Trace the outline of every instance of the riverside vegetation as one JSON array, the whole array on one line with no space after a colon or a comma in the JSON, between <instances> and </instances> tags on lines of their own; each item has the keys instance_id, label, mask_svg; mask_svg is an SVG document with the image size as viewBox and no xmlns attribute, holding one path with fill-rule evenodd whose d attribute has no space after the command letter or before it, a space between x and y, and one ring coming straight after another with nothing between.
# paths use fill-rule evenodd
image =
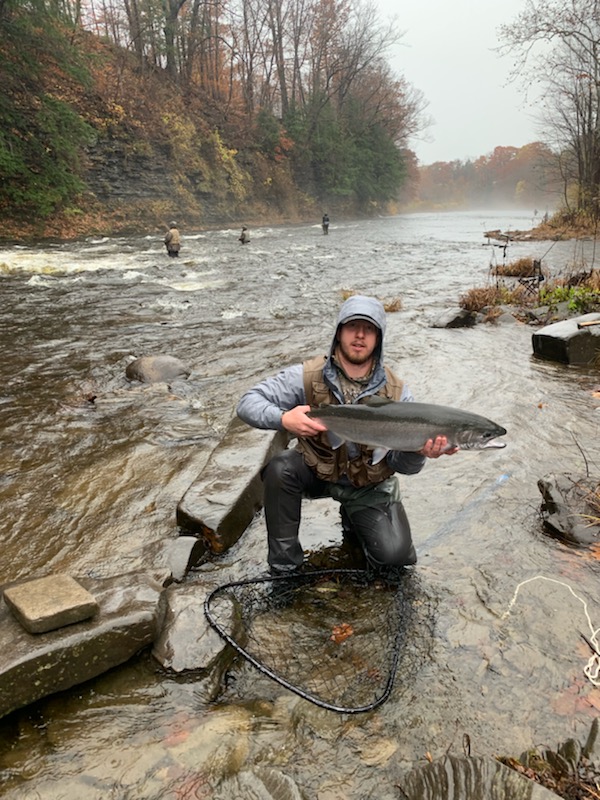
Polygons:
<instances>
[{"instance_id":1,"label":"riverside vegetation","mask_svg":"<svg viewBox=\"0 0 600 800\"><path fill-rule=\"evenodd\" d=\"M399 37L357 4L355 9L320 10L321 19L306 21L303 70L294 72L289 86L283 72L274 79L273 65L259 64L255 40L255 73L248 75L248 30L243 24L212 19L203 39L181 3L169 3L173 41L158 41L160 31L168 29L169 20L159 19L168 4L154 7L141 2L126 4L127 13L140 13L147 22L142 31L123 30L124 9L117 3L105 3L101 19L88 3L0 0L0 177L0 202L4 237L51 236L66 238L85 233L117 233L164 226L171 217L187 228L232 220L281 222L320 218L324 208L337 216L370 214L398 202L402 189L416 169L415 155L405 148L407 137L419 129L423 101L403 79L393 76L384 58L386 48ZM236 41L233 47L224 46L226 36ZM221 13L207 6L203 13Z\"/></svg>"},{"instance_id":2,"label":"riverside vegetation","mask_svg":"<svg viewBox=\"0 0 600 800\"><path fill-rule=\"evenodd\" d=\"M555 310L559 303L566 303L568 311L573 314L584 314L600 310L600 270L595 268L572 270L568 274L552 278L542 273L543 280L540 284L537 292L529 292L519 279L533 277L535 267L533 258L525 257L494 268L492 275L495 279L495 283L482 287L474 287L459 297L459 306L468 311L485 312L489 320L501 313L501 307L509 305L524 310L533 306L548 306L550 311ZM517 279L510 283L503 282L502 278Z\"/></svg>"}]
</instances>

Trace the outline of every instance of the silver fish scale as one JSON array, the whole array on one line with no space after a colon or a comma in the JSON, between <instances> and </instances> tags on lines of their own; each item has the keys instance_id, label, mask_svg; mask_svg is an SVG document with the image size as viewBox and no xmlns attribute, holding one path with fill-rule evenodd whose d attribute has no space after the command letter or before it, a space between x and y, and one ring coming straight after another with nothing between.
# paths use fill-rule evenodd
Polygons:
<instances>
[{"instance_id":1,"label":"silver fish scale","mask_svg":"<svg viewBox=\"0 0 600 800\"><path fill-rule=\"evenodd\" d=\"M404 402L377 402L373 404L335 405L322 406L309 412L308 416L321 420L328 430L343 440L371 446L410 452L420 450L428 440L440 436L445 436L450 446L457 445L463 449L484 449L490 447L503 447L504 443L494 442L494 437L506 434L506 429L479 415L453 408L431 404Z\"/></svg>"}]
</instances>

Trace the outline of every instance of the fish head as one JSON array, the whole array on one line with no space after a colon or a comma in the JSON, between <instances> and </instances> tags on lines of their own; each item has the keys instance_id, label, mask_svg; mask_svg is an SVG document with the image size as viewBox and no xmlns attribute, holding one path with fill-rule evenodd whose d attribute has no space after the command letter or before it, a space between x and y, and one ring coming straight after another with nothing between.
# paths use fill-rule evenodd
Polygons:
<instances>
[{"instance_id":1,"label":"fish head","mask_svg":"<svg viewBox=\"0 0 600 800\"><path fill-rule=\"evenodd\" d=\"M460 433L457 443L461 450L471 450L498 449L506 447L506 442L502 441L498 441L498 437L505 435L507 431L505 428L489 420L482 419L481 423L475 425L471 424Z\"/></svg>"}]
</instances>

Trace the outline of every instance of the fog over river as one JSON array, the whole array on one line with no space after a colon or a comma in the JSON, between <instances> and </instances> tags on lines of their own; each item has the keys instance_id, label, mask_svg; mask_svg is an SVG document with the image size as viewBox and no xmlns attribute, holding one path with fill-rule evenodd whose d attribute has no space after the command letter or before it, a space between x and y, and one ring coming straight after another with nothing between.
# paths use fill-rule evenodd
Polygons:
<instances>
[{"instance_id":1,"label":"fog over river","mask_svg":"<svg viewBox=\"0 0 600 800\"><path fill-rule=\"evenodd\" d=\"M475 755L516 755L531 746L555 747L570 736L584 740L600 708L600 692L583 674L590 652L579 634L591 637L600 625L599 552L570 548L542 533L537 479L552 472L600 474L599 370L568 367L533 358L530 326L481 324L471 329L438 329L430 324L463 293L490 280L490 261L502 261L502 251L486 242L484 231L532 228L533 212L495 212L410 215L356 222L332 222L326 237L318 224L253 228L250 245L238 245L239 230L183 231L181 258L168 259L160 236L135 236L30 246L0 246L1 337L0 382L0 583L59 572L100 577L154 568L156 555L177 534L176 504L199 473L230 422L240 394L260 378L328 348L344 289L402 303L401 310L388 314L385 359L409 385L417 401L451 405L484 415L507 428L506 449L431 460L419 475L399 477L420 560L411 579L427 613L411 635L412 660L403 661L390 699L375 712L348 717L317 708L242 665L217 702L207 704L193 676L169 676L147 653L108 674L0 720L0 794L12 800L223 797L219 782L241 768L273 768L292 778L306 799L386 800L401 797L397 786L412 767L449 753L462 754L465 733ZM173 389L129 383L124 370L135 357L160 354L176 356L191 367L190 379ZM265 570L265 527L260 515L234 548L205 569L256 575ZM506 258L534 256L556 275L585 256L574 242L511 243ZM303 541L314 548L340 537L338 507L331 501L312 528L303 525Z\"/></svg>"}]
</instances>

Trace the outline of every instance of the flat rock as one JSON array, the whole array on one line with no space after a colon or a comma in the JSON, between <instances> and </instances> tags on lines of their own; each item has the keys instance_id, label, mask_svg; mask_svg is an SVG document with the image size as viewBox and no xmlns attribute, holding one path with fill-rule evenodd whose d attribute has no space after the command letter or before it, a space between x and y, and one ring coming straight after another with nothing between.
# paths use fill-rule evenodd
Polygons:
<instances>
[{"instance_id":1,"label":"flat rock","mask_svg":"<svg viewBox=\"0 0 600 800\"><path fill-rule=\"evenodd\" d=\"M77 685L125 662L156 639L161 628L165 605L161 602L163 587L146 573L130 573L105 579L77 578L78 583L96 599L99 609L93 618L43 633L30 633L24 629L4 602L0 607L0 717L43 697Z\"/></svg>"},{"instance_id":2,"label":"flat rock","mask_svg":"<svg viewBox=\"0 0 600 800\"><path fill-rule=\"evenodd\" d=\"M31 633L42 633L88 619L98 613L99 607L93 595L85 589L70 575L52 575L41 578L30 580L6 587L3 591L4 600L17 620Z\"/></svg>"}]
</instances>

